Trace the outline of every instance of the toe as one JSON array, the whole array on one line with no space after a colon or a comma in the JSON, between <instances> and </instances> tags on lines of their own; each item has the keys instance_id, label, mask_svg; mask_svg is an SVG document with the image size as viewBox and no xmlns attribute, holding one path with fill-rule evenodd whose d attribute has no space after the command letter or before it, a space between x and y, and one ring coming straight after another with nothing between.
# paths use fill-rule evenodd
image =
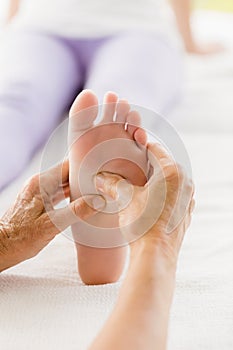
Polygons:
<instances>
[{"instance_id":1,"label":"toe","mask_svg":"<svg viewBox=\"0 0 233 350\"><path fill-rule=\"evenodd\" d=\"M105 123L112 122L114 119L116 109L116 105L118 100L118 95L113 92L110 92L106 93L104 98L103 113L102 121L100 122Z\"/></svg>"},{"instance_id":2,"label":"toe","mask_svg":"<svg viewBox=\"0 0 233 350\"><path fill-rule=\"evenodd\" d=\"M124 123L125 125L127 116L128 115L130 110L130 106L127 100L121 99L118 103L116 109L116 122L120 123Z\"/></svg>"},{"instance_id":3,"label":"toe","mask_svg":"<svg viewBox=\"0 0 233 350\"><path fill-rule=\"evenodd\" d=\"M141 119L140 114L136 111L130 111L128 114L126 122L127 122L127 130L137 143L142 145L146 145L147 141L147 136L145 131L143 130L145 129L140 128L141 124Z\"/></svg>"},{"instance_id":4,"label":"toe","mask_svg":"<svg viewBox=\"0 0 233 350\"><path fill-rule=\"evenodd\" d=\"M127 116L126 123L127 121L127 130L132 137L133 137L134 134L136 130L140 127L141 123L141 118L138 112L136 111L130 111Z\"/></svg>"},{"instance_id":5,"label":"toe","mask_svg":"<svg viewBox=\"0 0 233 350\"><path fill-rule=\"evenodd\" d=\"M134 138L137 143L143 146L146 146L147 142L147 136L145 131L144 130L144 129L139 128L135 131L134 136Z\"/></svg>"},{"instance_id":6,"label":"toe","mask_svg":"<svg viewBox=\"0 0 233 350\"><path fill-rule=\"evenodd\" d=\"M70 121L69 125L73 132L74 131L80 131L85 130L93 126L93 124L97 116L98 112L98 100L95 94L90 90L83 90L77 97L74 102L71 108L70 113Z\"/></svg>"}]
</instances>

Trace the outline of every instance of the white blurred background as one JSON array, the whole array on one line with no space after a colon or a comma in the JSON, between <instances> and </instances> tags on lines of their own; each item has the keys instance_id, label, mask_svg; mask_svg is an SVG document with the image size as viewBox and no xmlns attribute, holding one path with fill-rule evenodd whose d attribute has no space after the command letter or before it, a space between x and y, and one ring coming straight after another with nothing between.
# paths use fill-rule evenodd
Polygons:
<instances>
[{"instance_id":1,"label":"white blurred background","mask_svg":"<svg viewBox=\"0 0 233 350\"><path fill-rule=\"evenodd\" d=\"M180 131L195 131L199 132L208 131L218 132L221 131L226 132L233 131L233 101L232 97L233 85L233 0L193 0L194 10L192 22L194 32L199 42L206 41L220 42L227 48L223 54L210 57L208 56L186 56L185 60L186 72L184 95L180 105L175 109L171 120ZM0 0L0 29L3 24L6 13L8 0Z\"/></svg>"},{"instance_id":2,"label":"white blurred background","mask_svg":"<svg viewBox=\"0 0 233 350\"><path fill-rule=\"evenodd\" d=\"M8 1L6 0L1 0L0 5L0 20L2 25L2 21L4 20L4 17L6 13L7 9L7 5Z\"/></svg>"}]
</instances>

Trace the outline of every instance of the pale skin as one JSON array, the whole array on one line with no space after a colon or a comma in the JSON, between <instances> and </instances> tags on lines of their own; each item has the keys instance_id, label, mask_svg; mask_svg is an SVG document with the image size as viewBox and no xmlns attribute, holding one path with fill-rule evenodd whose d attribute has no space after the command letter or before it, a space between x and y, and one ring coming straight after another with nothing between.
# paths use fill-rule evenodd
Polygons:
<instances>
[{"instance_id":1,"label":"pale skin","mask_svg":"<svg viewBox=\"0 0 233 350\"><path fill-rule=\"evenodd\" d=\"M118 173L134 184L140 185L144 185L146 181L146 174L148 163L144 150L139 147L135 141L139 142L141 145L146 144L146 137L144 132L140 128L135 125L140 125L140 117L136 111L130 111L130 107L127 101L123 100L118 101L117 95L111 92L106 94L104 101L104 108L101 122L94 128L94 123L97 116L98 106L98 102L97 98L93 92L89 90L84 90L76 99L70 111L69 134L70 185L71 199L73 200L81 195L80 188L78 181L78 175L81 171L87 173L89 169L84 169L80 165L83 160L91 150L107 141L116 140L117 146L113 145L108 147L118 148L120 156L125 151L120 149L123 140L127 140L132 142L128 145L129 158L132 162L120 159L114 159L103 166L102 170ZM78 270L84 284L98 284L111 283L118 280L124 267L127 247L115 248L96 248L81 244L77 240L76 244L78 261ZM88 223L95 227L106 228L118 227L118 216L100 213L89 219ZM84 230L88 236L87 228L75 225L72 228L74 239L80 230ZM93 157L99 159L98 166L100 166L102 154L107 152L103 150L96 153ZM125 130L125 122L133 123L130 127ZM143 172L137 165L140 161ZM116 112L116 123L112 120ZM90 166L93 161L92 157L89 162Z\"/></svg>"},{"instance_id":2,"label":"pale skin","mask_svg":"<svg viewBox=\"0 0 233 350\"><path fill-rule=\"evenodd\" d=\"M138 164L141 158L141 164L146 173L148 163L144 148L138 147L146 144L146 138L144 132L139 128L140 119L138 114L134 111L130 111L127 101L119 101L117 104L117 96L113 93L108 93L105 98L105 106L101 122L98 128L93 128L93 123L96 117L97 112L96 107L98 103L96 96L92 92L87 90L82 92L75 101L70 113L70 131L72 143L79 134L81 129L81 136L72 146L70 153L70 177L69 175L71 200L75 200L80 194L79 185L76 180L79 169L79 165L87 153L91 149L109 139L120 138L120 140L126 139L132 141L129 147L130 153L130 158L133 163L123 160L113 160L101 169L105 171L117 172L132 183L141 186L145 184L146 180L145 174L134 165L134 162ZM126 254L126 247L110 248L109 249L93 248L76 243L78 254L78 267L80 275L84 283L89 284L98 284L114 282L120 277L124 266ZM85 220L95 225L103 225L118 226L118 217L98 213L93 217ZM82 222L74 226L77 231L82 230ZM113 123L113 116L116 111L116 119L120 124ZM128 126L127 131L124 127L126 122L135 124ZM88 113L84 113L88 107L93 109L87 109ZM21 216L19 215L19 223ZM4 216L9 218L9 215Z\"/></svg>"},{"instance_id":3,"label":"pale skin","mask_svg":"<svg viewBox=\"0 0 233 350\"><path fill-rule=\"evenodd\" d=\"M154 224L136 240L130 243L130 263L126 277L121 288L117 302L113 311L103 328L90 347L90 350L121 349L150 350L154 349L165 350L166 348L169 314L175 283L175 275L178 257L183 239L191 220L191 216L194 206L192 182L181 168L176 164L159 144L148 144L147 148L149 161L153 169L153 174L145 186L134 186L118 175L110 174L105 172L98 175L95 182L98 189L103 196L88 196L77 200L64 209L54 210L53 205L69 195L68 174L68 162L49 170L40 176L34 176L26 185L17 198L15 203L12 207L4 216L1 222L0 235L0 255L1 259L0 272L26 259L33 257L51 241L59 231L54 222L59 223L63 229L77 221L96 215L96 210L92 208L96 203L99 210L103 210L106 203L103 197L107 195L118 201L120 207L122 198L134 193L129 205L119 212L119 223L123 235L128 235L130 228L125 231L125 226L139 217L138 225L144 230L144 219L149 217L154 219ZM164 204L159 216L155 199L159 197L164 197ZM147 202L146 210L142 212L142 203ZM178 223L171 226L167 235L169 222ZM50 207L50 212L45 211Z\"/></svg>"},{"instance_id":4,"label":"pale skin","mask_svg":"<svg viewBox=\"0 0 233 350\"><path fill-rule=\"evenodd\" d=\"M19 9L20 4L20 0L10 0L9 2L9 6L7 16L7 22L11 21L12 18L13 20L13 18L17 13Z\"/></svg>"},{"instance_id":5,"label":"pale skin","mask_svg":"<svg viewBox=\"0 0 233 350\"><path fill-rule=\"evenodd\" d=\"M170 0L171 6L174 12L177 23L178 28L184 44L184 46L187 52L193 54L205 55L208 54L214 54L222 51L223 49L222 45L215 43L211 43L203 45L197 43L192 32L191 25L192 4L192 0ZM17 13L19 9L21 0L9 0L9 8L7 16L7 22L9 22Z\"/></svg>"},{"instance_id":6,"label":"pale skin","mask_svg":"<svg viewBox=\"0 0 233 350\"><path fill-rule=\"evenodd\" d=\"M89 284L101 284L114 282L118 280L124 267L126 252L126 247L105 249L97 248L93 248L77 243L76 244L78 260L78 268L80 276L84 283ZM201 49L194 39L190 24L190 20L191 10L190 1L186 0L172 0L171 2L177 19L177 23L186 48L188 52L196 53L200 54L217 52L219 48ZM79 186L75 181L75 175L78 171L80 162L83 158L88 150L84 138L84 142L79 142L75 150L71 150L70 157L70 175L71 199L73 200L80 196ZM143 185L146 180L137 168L137 175L135 179L132 175L135 173L135 169L132 165L128 166L126 162L117 163L110 163L104 170L119 174L126 178L133 183L137 185ZM128 138L139 143L145 144L144 136L138 132L138 134L133 130L128 129L127 132L122 133L122 129L116 128L113 130L111 126L108 130L104 130L105 135L109 135L108 138ZM75 115L81 110L98 104L96 97L89 93L78 98L75 102L70 115ZM109 224L111 226L117 225L117 217L106 217L106 215L97 214L95 218L90 217L89 222L95 225ZM11 0L9 9L8 22L18 13L20 5L20 0ZM117 102L117 96L113 95L107 95L104 103L114 106ZM98 135L94 135L93 139L98 141L91 144L92 147L99 143L104 141L104 138L98 138ZM138 148L132 145L132 154L135 148L135 157L138 153ZM126 103L122 103L123 107L127 110L127 100ZM105 113L111 115L111 109ZM124 111L120 116L120 118L124 117ZM128 169L131 169L130 174L128 174ZM114 120L110 118L110 123ZM119 168L122 171L119 173ZM109 262L107 265L106 260ZM90 124L90 128L93 126Z\"/></svg>"},{"instance_id":7,"label":"pale skin","mask_svg":"<svg viewBox=\"0 0 233 350\"><path fill-rule=\"evenodd\" d=\"M97 284L113 282L117 280L121 274L124 264L126 252L126 248L104 249L98 249L87 247L77 243L78 259L78 266L80 275L84 283L89 284ZM191 30L190 21L191 8L190 1L186 0L172 0L171 2L177 19L177 23L186 48L188 52L201 54L218 52L218 48L209 48L203 50L195 41ZM79 111L83 105L86 107L99 103L91 96L89 102L77 101L75 106L73 107L73 111ZM20 0L12 0L10 6L8 20L14 17L20 6ZM80 194L78 188L74 189L74 181L71 180L71 199L77 198ZM120 166L114 167L110 166L105 169L106 171L114 172L118 169L128 168L128 166ZM90 222L106 222L99 213L95 219L90 218ZM71 170L72 170L72 164L75 164L78 159L83 159L80 155L75 159L71 154ZM85 146L80 146L79 149L81 155L83 151L85 155ZM123 137L117 130L114 134L115 136ZM131 135L132 139L138 141L130 132L126 135ZM126 174L122 170L121 175L127 178ZM137 184L144 184L141 179ZM111 262L106 266L106 259ZM128 179L133 182L133 178L129 176ZM115 98L113 95L111 103L113 103ZM73 170L71 173L71 179L72 179ZM108 99L104 102L108 103ZM134 171L132 168L132 174Z\"/></svg>"},{"instance_id":8,"label":"pale skin","mask_svg":"<svg viewBox=\"0 0 233 350\"><path fill-rule=\"evenodd\" d=\"M119 213L122 233L126 233L123 227L141 211L141 202L145 199L150 201L146 211L140 218L143 227L143 215L157 216L154 194L157 198L159 185L163 178L166 185L166 193L165 204L160 216L151 228L139 239L130 244L130 265L119 294L118 300L112 313L99 334L91 346L90 350L120 349L125 350L132 349L137 350L148 349L165 350L166 348L169 314L175 283L175 275L178 257L183 239L191 220L191 216L194 206L192 181L187 177L181 168L174 163L161 146L149 144L148 149L158 160L162 169L161 176L155 171L150 182L143 187L133 186L133 198L129 206ZM120 201L123 196L130 192L127 188L131 185L118 176L113 174L104 173L97 177L97 186L102 193ZM174 227L168 236L167 232L167 225L171 218L179 224ZM148 197L148 189L153 195ZM184 203L188 205L184 212ZM173 211L175 202L177 210Z\"/></svg>"},{"instance_id":9,"label":"pale skin","mask_svg":"<svg viewBox=\"0 0 233 350\"><path fill-rule=\"evenodd\" d=\"M70 111L69 136L70 182L71 200L81 196L80 184L78 180L80 173L85 173L85 182L88 177L88 172L92 173L92 177L97 172L97 168L93 170L89 169L94 160L98 158L98 170L117 173L134 185L144 186L147 180L148 170L148 155L146 152L146 134L140 127L140 117L136 111L132 111L127 101L123 100L118 101L117 95L111 92L106 94L104 101L104 107L101 115L102 119L95 127L94 123L97 116L98 108L98 102L97 98L93 92L89 90L84 90L76 99ZM87 237L99 234L95 231L88 231L89 227L79 225L72 226L73 237L76 242L79 275L85 284L97 284L112 283L118 280L124 267L127 250L125 246L113 248L105 248L90 246L79 241L78 236L80 230L84 232ZM109 140L114 141L119 139L120 141L107 147L112 149L112 153L117 148L120 155L124 158L124 139L131 142L126 145L128 157L132 162L120 159L116 159L114 153L110 154L112 160L106 163L101 167L101 158L103 154L109 152L106 148L97 152L90 158L86 167L82 168L82 162L93 149ZM106 228L119 227L117 215L99 213L95 216L85 220L94 227ZM130 227L130 232L135 236L139 226L135 219L135 225ZM162 199L157 199L157 204L158 210ZM140 163L140 168L135 165Z\"/></svg>"},{"instance_id":10,"label":"pale skin","mask_svg":"<svg viewBox=\"0 0 233 350\"><path fill-rule=\"evenodd\" d=\"M54 209L54 205L58 203L63 199L69 197L69 165L67 160L65 163L49 170L42 174L33 176L25 185L12 206L0 220L0 272L35 256L59 233L71 225L97 213L97 209L102 209L105 205L105 200L100 196L87 196L76 200L70 203L67 207L60 209Z\"/></svg>"}]
</instances>

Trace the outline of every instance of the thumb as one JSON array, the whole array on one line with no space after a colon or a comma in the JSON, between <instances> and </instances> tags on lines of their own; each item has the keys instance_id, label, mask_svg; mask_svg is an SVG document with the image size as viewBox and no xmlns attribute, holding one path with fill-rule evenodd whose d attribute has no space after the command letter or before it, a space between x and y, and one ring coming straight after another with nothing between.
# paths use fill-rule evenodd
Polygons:
<instances>
[{"instance_id":1,"label":"thumb","mask_svg":"<svg viewBox=\"0 0 233 350\"><path fill-rule=\"evenodd\" d=\"M60 209L56 209L46 214L47 218L50 222L50 224L46 225L46 230L55 235L63 231L68 227L78 222L78 221L87 219L89 217L94 216L97 212L105 207L105 201L103 197L99 195L88 195L81 197L76 200L72 202L66 207Z\"/></svg>"},{"instance_id":2,"label":"thumb","mask_svg":"<svg viewBox=\"0 0 233 350\"><path fill-rule=\"evenodd\" d=\"M103 172L98 174L95 178L96 184L96 188L101 192L106 195L110 196L113 199L118 200L120 195L130 192L131 194L131 189L132 185L129 182L119 175L106 172Z\"/></svg>"}]
</instances>

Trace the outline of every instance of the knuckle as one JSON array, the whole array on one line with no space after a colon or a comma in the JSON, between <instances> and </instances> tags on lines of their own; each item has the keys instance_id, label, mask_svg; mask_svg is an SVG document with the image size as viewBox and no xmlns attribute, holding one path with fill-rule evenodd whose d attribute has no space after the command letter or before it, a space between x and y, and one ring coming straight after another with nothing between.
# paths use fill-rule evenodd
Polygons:
<instances>
[{"instance_id":1,"label":"knuckle","mask_svg":"<svg viewBox=\"0 0 233 350\"><path fill-rule=\"evenodd\" d=\"M71 213L77 217L82 218L86 217L88 213L91 209L87 203L82 197L78 203L71 203Z\"/></svg>"},{"instance_id":2,"label":"knuckle","mask_svg":"<svg viewBox=\"0 0 233 350\"><path fill-rule=\"evenodd\" d=\"M34 192L38 190L39 188L40 178L38 174L37 174L35 175L34 175L30 178L29 179L26 183L25 186L25 190L30 192Z\"/></svg>"},{"instance_id":3,"label":"knuckle","mask_svg":"<svg viewBox=\"0 0 233 350\"><path fill-rule=\"evenodd\" d=\"M174 163L168 163L164 168L164 173L167 180L179 180L180 176L177 165Z\"/></svg>"},{"instance_id":4,"label":"knuckle","mask_svg":"<svg viewBox=\"0 0 233 350\"><path fill-rule=\"evenodd\" d=\"M58 226L59 228L61 223L60 223L57 218L54 214L53 212L49 213L48 213L40 218L36 223L37 225L37 233L38 237L43 236L43 237L50 236L52 232L56 230Z\"/></svg>"}]
</instances>

